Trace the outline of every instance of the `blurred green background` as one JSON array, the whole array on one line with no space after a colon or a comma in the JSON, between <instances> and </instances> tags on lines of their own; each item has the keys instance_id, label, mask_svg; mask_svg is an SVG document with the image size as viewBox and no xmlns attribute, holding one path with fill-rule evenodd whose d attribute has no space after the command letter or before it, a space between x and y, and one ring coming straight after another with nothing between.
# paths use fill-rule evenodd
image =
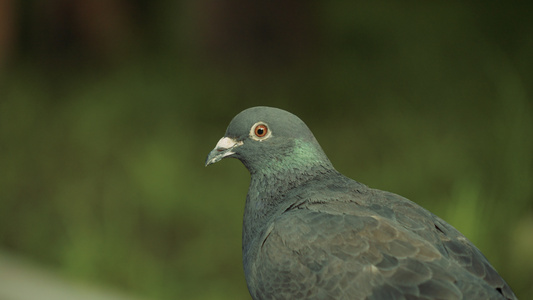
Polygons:
<instances>
[{"instance_id":1,"label":"blurred green background","mask_svg":"<svg viewBox=\"0 0 533 300\"><path fill-rule=\"evenodd\" d=\"M483 251L520 298L533 293L533 30L532 5L512 2L380 1L370 3L354 1L156 1L94 0L16 1L0 0L0 249L30 258L77 280L113 286L148 299L249 299L241 264L241 222L249 175L238 161L227 160L206 169L203 162L235 114L248 107L262 105L279 107L297 114L307 123L338 170L369 186L398 193L422 205L458 228Z\"/></svg>"}]
</instances>

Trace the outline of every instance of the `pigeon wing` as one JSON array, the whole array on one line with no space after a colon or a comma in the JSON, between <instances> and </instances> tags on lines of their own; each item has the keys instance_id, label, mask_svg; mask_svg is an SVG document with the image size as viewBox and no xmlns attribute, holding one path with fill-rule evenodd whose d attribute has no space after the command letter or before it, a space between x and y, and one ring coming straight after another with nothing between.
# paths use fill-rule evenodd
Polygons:
<instances>
[{"instance_id":1,"label":"pigeon wing","mask_svg":"<svg viewBox=\"0 0 533 300\"><path fill-rule=\"evenodd\" d=\"M349 214L340 214L335 211L325 212L316 210L310 207L287 210L275 220L264 235L253 269L259 284L255 292L258 299L280 298L295 299L462 299L465 291L471 290L470 294L482 299L501 299L501 295L488 286L480 289L478 285L483 282L463 271L460 266L446 257L431 243L414 233L400 226L394 221L365 210Z\"/></svg>"}]
</instances>

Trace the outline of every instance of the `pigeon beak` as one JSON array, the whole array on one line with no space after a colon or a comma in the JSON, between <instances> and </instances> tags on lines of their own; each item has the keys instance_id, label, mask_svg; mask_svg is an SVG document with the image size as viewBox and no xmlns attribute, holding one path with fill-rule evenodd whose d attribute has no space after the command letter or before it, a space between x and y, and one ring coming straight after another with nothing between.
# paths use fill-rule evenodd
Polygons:
<instances>
[{"instance_id":1,"label":"pigeon beak","mask_svg":"<svg viewBox=\"0 0 533 300\"><path fill-rule=\"evenodd\" d=\"M236 153L231 150L237 147L242 145L244 143L241 141L236 141L235 139L227 137L222 137L218 142L215 147L208 155L206 159L205 166L215 163L226 157L230 156Z\"/></svg>"}]
</instances>

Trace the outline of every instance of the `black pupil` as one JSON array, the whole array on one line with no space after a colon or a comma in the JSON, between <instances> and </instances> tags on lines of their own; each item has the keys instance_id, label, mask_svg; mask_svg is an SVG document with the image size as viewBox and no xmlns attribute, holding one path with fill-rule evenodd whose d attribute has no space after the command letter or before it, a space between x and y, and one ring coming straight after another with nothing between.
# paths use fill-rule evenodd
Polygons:
<instances>
[{"instance_id":1,"label":"black pupil","mask_svg":"<svg viewBox=\"0 0 533 300\"><path fill-rule=\"evenodd\" d=\"M260 127L258 127L256 131L257 135L261 136L262 135L264 134L264 128Z\"/></svg>"}]
</instances>

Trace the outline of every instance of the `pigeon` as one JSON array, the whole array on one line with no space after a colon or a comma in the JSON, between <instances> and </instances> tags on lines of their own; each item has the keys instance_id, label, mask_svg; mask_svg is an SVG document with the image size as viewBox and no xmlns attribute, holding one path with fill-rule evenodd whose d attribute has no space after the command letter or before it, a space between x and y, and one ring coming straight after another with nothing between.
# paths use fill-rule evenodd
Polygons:
<instances>
[{"instance_id":1,"label":"pigeon","mask_svg":"<svg viewBox=\"0 0 533 300\"><path fill-rule=\"evenodd\" d=\"M256 300L261 299L517 299L510 287L491 265L482 253L460 232L437 216L406 198L393 193L370 188L343 175L335 169L306 124L295 115L281 109L269 107L252 107L236 115L230 123L225 134L207 156L206 166L227 158L238 158L249 171L251 179L245 205L242 236L243 267L247 284L251 297Z\"/></svg>"}]
</instances>

